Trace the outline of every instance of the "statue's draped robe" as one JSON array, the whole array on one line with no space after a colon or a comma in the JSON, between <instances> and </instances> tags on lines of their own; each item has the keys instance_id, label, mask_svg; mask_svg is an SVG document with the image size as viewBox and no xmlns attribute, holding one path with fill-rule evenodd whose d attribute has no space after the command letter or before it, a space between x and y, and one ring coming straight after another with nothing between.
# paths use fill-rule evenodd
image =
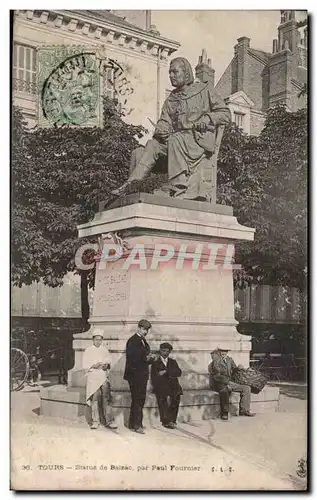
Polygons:
<instances>
[{"instance_id":1,"label":"statue's draped robe","mask_svg":"<svg viewBox=\"0 0 317 500\"><path fill-rule=\"evenodd\" d=\"M218 127L229 122L231 117L230 111L222 99L216 95L210 83L195 82L180 89L174 89L166 100L163 106L160 119L157 124L152 140L147 143L131 176L131 180L143 178L152 168L160 155L168 155L168 171L169 183L179 189L180 197L191 199L208 199L208 189L210 189L210 181L212 158L215 148ZM214 128L203 133L192 129L193 124L202 123ZM162 137L168 131L168 139Z\"/></svg>"}]
</instances>

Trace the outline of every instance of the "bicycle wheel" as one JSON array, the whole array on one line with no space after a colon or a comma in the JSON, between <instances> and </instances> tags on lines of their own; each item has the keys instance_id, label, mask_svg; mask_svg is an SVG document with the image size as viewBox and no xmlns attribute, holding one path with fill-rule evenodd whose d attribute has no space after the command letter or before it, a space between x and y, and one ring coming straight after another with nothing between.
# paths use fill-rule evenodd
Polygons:
<instances>
[{"instance_id":1,"label":"bicycle wheel","mask_svg":"<svg viewBox=\"0 0 317 500\"><path fill-rule=\"evenodd\" d=\"M29 361L27 356L21 349L15 348L11 348L11 378L10 383L11 391L16 391L20 390L23 386L28 376L29 368Z\"/></svg>"}]
</instances>

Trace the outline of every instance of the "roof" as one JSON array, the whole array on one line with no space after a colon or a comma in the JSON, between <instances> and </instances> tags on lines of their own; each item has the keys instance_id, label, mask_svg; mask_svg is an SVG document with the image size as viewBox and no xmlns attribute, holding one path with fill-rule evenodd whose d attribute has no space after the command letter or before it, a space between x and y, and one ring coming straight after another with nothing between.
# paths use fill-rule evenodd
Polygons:
<instances>
[{"instance_id":1,"label":"roof","mask_svg":"<svg viewBox=\"0 0 317 500\"><path fill-rule=\"evenodd\" d=\"M270 53L265 52L260 50L250 48L248 49L249 53L250 53L256 57L261 59L263 62L268 63L269 61Z\"/></svg>"},{"instance_id":2,"label":"roof","mask_svg":"<svg viewBox=\"0 0 317 500\"><path fill-rule=\"evenodd\" d=\"M135 28L138 26L131 24L133 23L126 22L124 18L113 14L108 10L78 10L77 13L87 14L110 22L119 25L123 27L131 28ZM142 32L146 30L142 30L139 28Z\"/></svg>"},{"instance_id":3,"label":"roof","mask_svg":"<svg viewBox=\"0 0 317 500\"><path fill-rule=\"evenodd\" d=\"M84 17L88 17L92 18L97 21L103 21L119 27L124 28L142 36L142 35L156 39L166 46L175 50L180 46L180 43L174 40L167 39L159 34L139 28L138 26L128 22L123 18L112 13L108 10L72 10L67 12L73 12L78 14Z\"/></svg>"}]
</instances>

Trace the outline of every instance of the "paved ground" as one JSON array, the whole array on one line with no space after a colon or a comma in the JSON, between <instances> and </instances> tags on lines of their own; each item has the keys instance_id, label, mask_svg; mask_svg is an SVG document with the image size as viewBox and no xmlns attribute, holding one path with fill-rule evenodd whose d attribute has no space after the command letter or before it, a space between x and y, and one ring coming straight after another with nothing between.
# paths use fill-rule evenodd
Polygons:
<instances>
[{"instance_id":1,"label":"paved ground","mask_svg":"<svg viewBox=\"0 0 317 500\"><path fill-rule=\"evenodd\" d=\"M24 488L53 489L170 489L201 489L212 490L227 489L300 490L305 488L305 483L296 473L298 460L306 455L306 396L304 385L281 385L280 412L271 414L259 414L253 419L234 417L228 422L213 420L179 425L178 430L168 430L158 425L148 429L145 436L136 435L124 427L115 432L103 428L92 432L84 422L73 422L38 416L39 392L37 388L26 387L23 391L12 393L11 403L12 475L12 487L18 489ZM113 470L110 466L133 467L129 470ZM182 470L186 467L196 467L196 470ZM55 466L57 470L48 470Z\"/></svg>"}]
</instances>

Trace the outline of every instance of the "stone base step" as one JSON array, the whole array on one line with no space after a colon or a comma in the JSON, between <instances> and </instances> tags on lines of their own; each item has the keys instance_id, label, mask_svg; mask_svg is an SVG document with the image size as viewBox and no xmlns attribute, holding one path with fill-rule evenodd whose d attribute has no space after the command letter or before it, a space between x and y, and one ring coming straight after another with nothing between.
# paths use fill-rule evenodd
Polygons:
<instances>
[{"instance_id":1,"label":"stone base step","mask_svg":"<svg viewBox=\"0 0 317 500\"><path fill-rule=\"evenodd\" d=\"M40 413L43 415L62 418L70 420L77 420L81 417L86 416L89 409L86 404L85 397L85 389L58 385L47 388L41 388L40 397L41 402ZM181 422L188 422L192 420L207 420L211 418L216 418L220 416L220 409L219 394L210 390L185 390L181 400L178 420ZM267 386L258 394L252 394L251 401L251 411L258 413L277 411L279 400L279 388ZM112 391L112 405L115 417L117 422L123 419L123 423L126 424L129 415L130 399L130 393L127 391ZM148 392L144 409L144 420L150 422L159 418L156 398L154 394ZM232 393L230 400L230 415L238 415L240 397L238 393Z\"/></svg>"}]
</instances>

